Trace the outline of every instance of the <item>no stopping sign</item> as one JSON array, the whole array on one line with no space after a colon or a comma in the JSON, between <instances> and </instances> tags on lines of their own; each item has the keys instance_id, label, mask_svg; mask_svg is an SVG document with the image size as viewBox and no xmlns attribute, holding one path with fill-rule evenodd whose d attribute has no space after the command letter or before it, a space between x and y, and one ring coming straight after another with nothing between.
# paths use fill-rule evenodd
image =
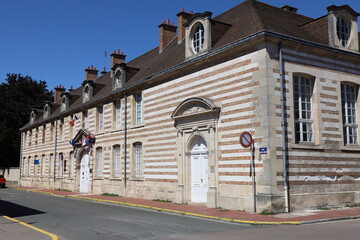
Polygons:
<instances>
[{"instance_id":1,"label":"no stopping sign","mask_svg":"<svg viewBox=\"0 0 360 240\"><path fill-rule=\"evenodd\" d=\"M246 148L250 147L253 141L251 133L247 131L245 131L241 133L240 138L240 143L242 147Z\"/></svg>"}]
</instances>

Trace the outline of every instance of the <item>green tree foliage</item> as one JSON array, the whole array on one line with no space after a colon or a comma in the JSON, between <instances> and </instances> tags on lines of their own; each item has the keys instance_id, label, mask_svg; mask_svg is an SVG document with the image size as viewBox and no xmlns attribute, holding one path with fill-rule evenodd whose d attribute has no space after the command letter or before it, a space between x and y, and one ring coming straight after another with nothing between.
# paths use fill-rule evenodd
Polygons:
<instances>
[{"instance_id":1,"label":"green tree foliage","mask_svg":"<svg viewBox=\"0 0 360 240\"><path fill-rule=\"evenodd\" d=\"M10 167L19 166L20 150L20 145L21 137L19 129L29 122L31 109L32 108L42 109L44 105L44 101L52 101L52 92L48 91L46 81L35 81L29 76L23 76L20 74L7 74L7 79L0 86L0 167Z\"/></svg>"}]
</instances>

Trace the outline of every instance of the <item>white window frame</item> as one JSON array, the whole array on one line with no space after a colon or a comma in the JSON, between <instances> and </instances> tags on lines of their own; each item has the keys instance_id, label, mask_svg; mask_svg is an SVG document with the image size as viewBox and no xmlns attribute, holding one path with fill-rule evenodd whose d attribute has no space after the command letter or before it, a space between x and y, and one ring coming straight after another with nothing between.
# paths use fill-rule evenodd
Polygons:
<instances>
[{"instance_id":1,"label":"white window frame","mask_svg":"<svg viewBox=\"0 0 360 240\"><path fill-rule=\"evenodd\" d=\"M98 147L97 149L96 147L96 177L102 177L103 173L103 149L102 147Z\"/></svg>"},{"instance_id":2,"label":"white window frame","mask_svg":"<svg viewBox=\"0 0 360 240\"><path fill-rule=\"evenodd\" d=\"M134 154L134 177L137 178L142 178L143 176L143 160L142 147L142 143L138 142L133 144Z\"/></svg>"},{"instance_id":3,"label":"white window frame","mask_svg":"<svg viewBox=\"0 0 360 240\"><path fill-rule=\"evenodd\" d=\"M295 129L294 127L295 133L295 142L298 143L310 142L314 142L314 128L312 99L313 89L313 79L304 76L298 75L294 75L293 79L294 93L294 111Z\"/></svg>"},{"instance_id":4,"label":"white window frame","mask_svg":"<svg viewBox=\"0 0 360 240\"><path fill-rule=\"evenodd\" d=\"M75 155L73 151L71 151L69 157L70 155L70 161L69 172L70 170L69 176L72 177L74 176L75 162Z\"/></svg>"},{"instance_id":5,"label":"white window frame","mask_svg":"<svg viewBox=\"0 0 360 240\"><path fill-rule=\"evenodd\" d=\"M45 155L42 155L41 158L41 176L45 176Z\"/></svg>"},{"instance_id":6,"label":"white window frame","mask_svg":"<svg viewBox=\"0 0 360 240\"><path fill-rule=\"evenodd\" d=\"M49 159L49 166L50 164L49 169L49 176L54 176L54 155L52 154L50 154Z\"/></svg>"},{"instance_id":7,"label":"white window frame","mask_svg":"<svg viewBox=\"0 0 360 240\"><path fill-rule=\"evenodd\" d=\"M99 106L98 108L97 106L97 121L98 129L97 127L98 132L102 132L104 129L104 108L103 106Z\"/></svg>"},{"instance_id":8,"label":"white window frame","mask_svg":"<svg viewBox=\"0 0 360 240\"><path fill-rule=\"evenodd\" d=\"M204 45L205 37L205 32L204 27L202 23L198 23L195 27L196 28L192 37L192 49L195 54L198 54L202 49Z\"/></svg>"},{"instance_id":9,"label":"white window frame","mask_svg":"<svg viewBox=\"0 0 360 240\"><path fill-rule=\"evenodd\" d=\"M112 172L112 176L115 178L120 178L121 176L121 149L120 145L114 145L113 148L113 157Z\"/></svg>"},{"instance_id":10,"label":"white window frame","mask_svg":"<svg viewBox=\"0 0 360 240\"><path fill-rule=\"evenodd\" d=\"M83 128L87 129L88 127L88 111L86 110L87 111L83 111Z\"/></svg>"},{"instance_id":11,"label":"white window frame","mask_svg":"<svg viewBox=\"0 0 360 240\"><path fill-rule=\"evenodd\" d=\"M58 159L59 163L58 170L58 176L56 176L60 178L64 176L63 175L64 170L63 172L64 163L64 155L63 153L59 153L59 161ZM62 157L63 159L61 159Z\"/></svg>"},{"instance_id":12,"label":"white window frame","mask_svg":"<svg viewBox=\"0 0 360 240\"><path fill-rule=\"evenodd\" d=\"M119 99L114 102L114 128L117 129L121 128L121 99Z\"/></svg>"},{"instance_id":13,"label":"white window frame","mask_svg":"<svg viewBox=\"0 0 360 240\"><path fill-rule=\"evenodd\" d=\"M342 113L343 129L344 145L354 145L358 144L358 135L357 112L357 87L353 85L345 84L341 84L341 93Z\"/></svg>"},{"instance_id":14,"label":"white window frame","mask_svg":"<svg viewBox=\"0 0 360 240\"><path fill-rule=\"evenodd\" d=\"M343 47L346 47L348 43L349 37L350 39L351 29L347 20L340 16L336 18L336 30L338 39L340 43Z\"/></svg>"},{"instance_id":15,"label":"white window frame","mask_svg":"<svg viewBox=\"0 0 360 240\"><path fill-rule=\"evenodd\" d=\"M143 99L142 92L139 92L135 94L135 121L136 125L142 124L143 120Z\"/></svg>"}]
</instances>

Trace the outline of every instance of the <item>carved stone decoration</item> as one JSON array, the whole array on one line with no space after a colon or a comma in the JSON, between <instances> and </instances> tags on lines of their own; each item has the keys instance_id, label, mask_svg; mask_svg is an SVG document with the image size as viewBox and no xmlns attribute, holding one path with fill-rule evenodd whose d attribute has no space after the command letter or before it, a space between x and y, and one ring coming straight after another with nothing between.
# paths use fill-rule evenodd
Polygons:
<instances>
[{"instance_id":1,"label":"carved stone decoration","mask_svg":"<svg viewBox=\"0 0 360 240\"><path fill-rule=\"evenodd\" d=\"M206 111L207 109L202 106L198 103L197 104L191 105L190 104L189 108L185 109L183 112L184 115L191 114L195 113L202 112Z\"/></svg>"}]
</instances>

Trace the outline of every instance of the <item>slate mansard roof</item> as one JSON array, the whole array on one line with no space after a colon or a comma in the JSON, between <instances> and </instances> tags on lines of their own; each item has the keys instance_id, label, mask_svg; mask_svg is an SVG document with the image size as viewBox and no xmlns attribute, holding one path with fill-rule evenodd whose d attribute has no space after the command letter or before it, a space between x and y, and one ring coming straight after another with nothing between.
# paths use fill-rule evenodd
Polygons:
<instances>
[{"instance_id":1,"label":"slate mansard roof","mask_svg":"<svg viewBox=\"0 0 360 240\"><path fill-rule=\"evenodd\" d=\"M310 18L299 14L263 3L256 0L245 0L245 1L225 12L211 19L212 23L215 23L215 31L216 29L216 23L225 24L228 29L217 35L208 54L214 53L227 46L235 42L265 31L270 32L297 39L327 46L329 45L328 39L324 38L324 34L314 34L311 28L311 23L318 21L325 17L326 15L317 19ZM64 112L60 112L60 107L56 108L46 120L41 115L31 124L27 124L20 130L26 130L53 120L56 118L61 118L73 113L79 112L89 107L94 107L97 102L106 100L116 96L119 97L122 93L142 84L146 84L150 80L162 75L170 72L185 65L193 63L202 57L186 60L185 55L185 41L179 43L175 37L164 50L159 53L159 48L157 47L138 57L126 63L127 66L135 67L139 69L120 89L113 90L112 85L112 81L110 71L98 77L94 82L106 84L97 92L96 92L88 102L82 104L82 96L83 86L71 91L70 94L81 95ZM354 14L359 15L348 6L340 6L352 10ZM310 25L310 29L304 26Z\"/></svg>"}]
</instances>

